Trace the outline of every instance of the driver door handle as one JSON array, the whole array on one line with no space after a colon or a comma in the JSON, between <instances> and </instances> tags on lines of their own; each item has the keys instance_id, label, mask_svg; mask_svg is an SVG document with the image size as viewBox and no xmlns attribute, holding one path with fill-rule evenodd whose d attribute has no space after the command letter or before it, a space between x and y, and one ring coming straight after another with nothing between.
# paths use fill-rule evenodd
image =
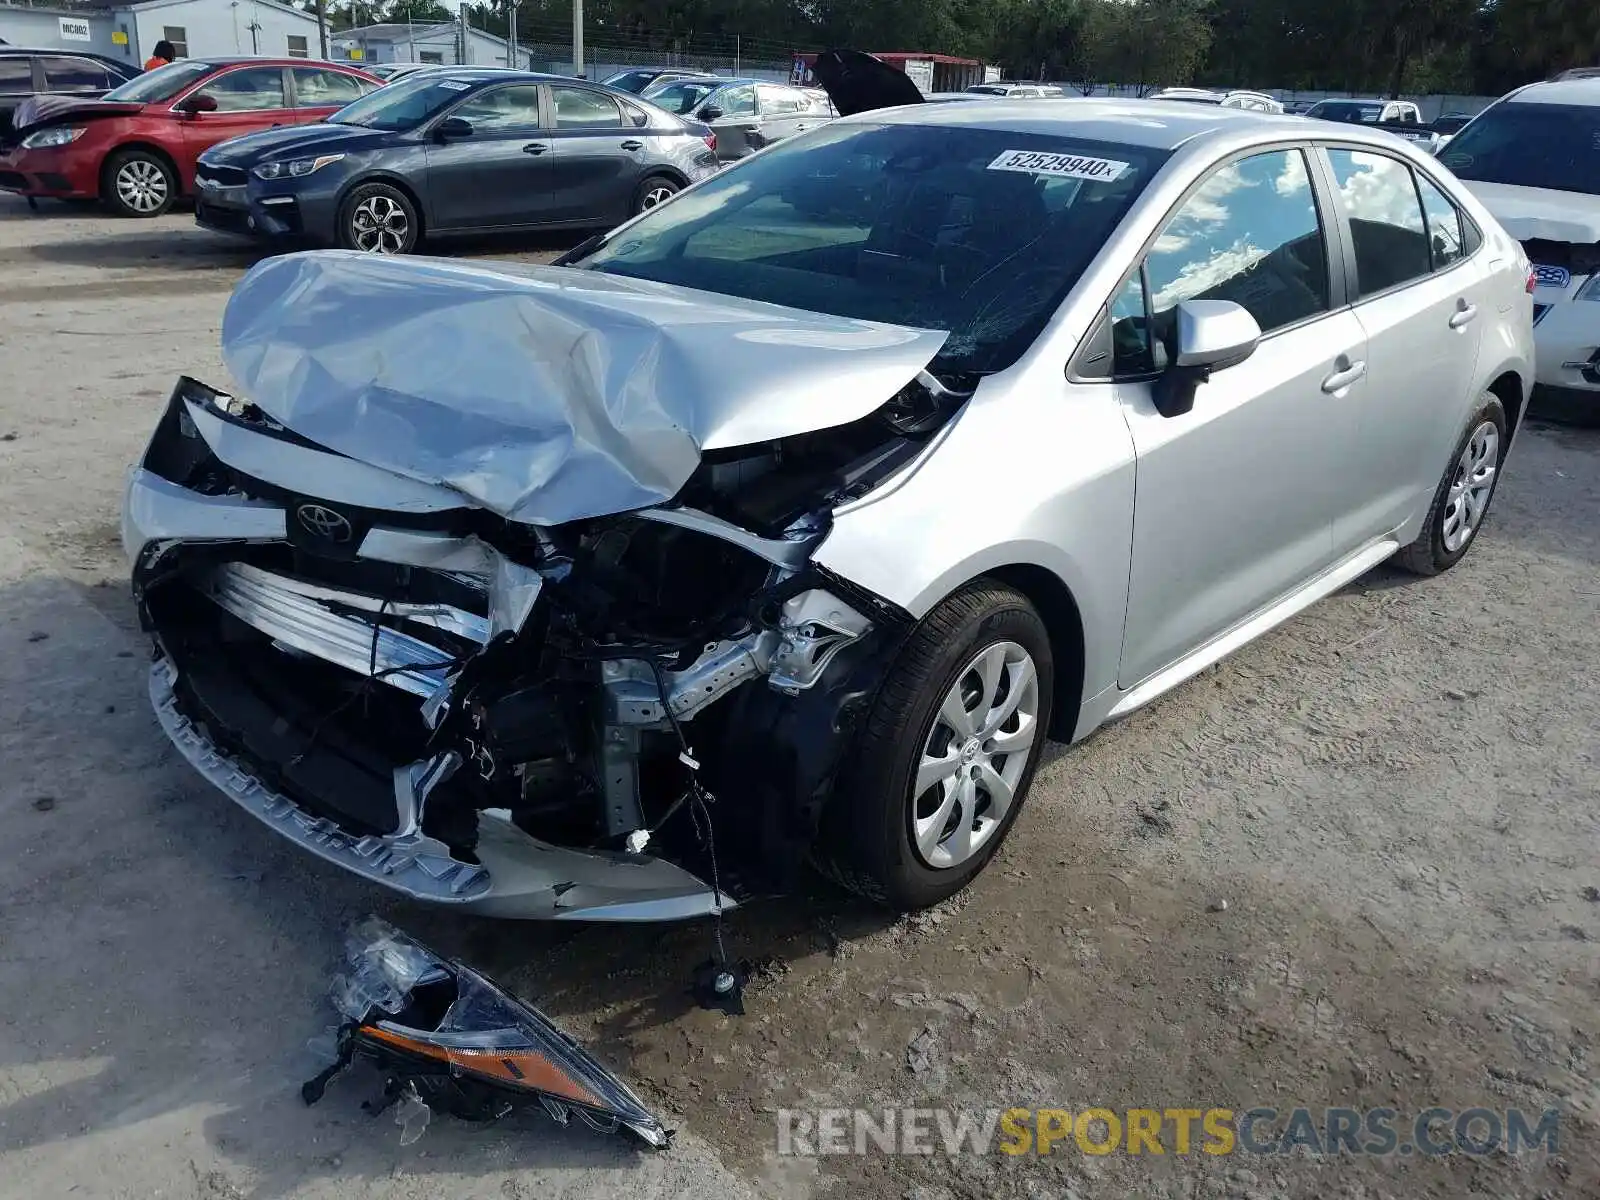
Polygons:
<instances>
[{"instance_id":1,"label":"driver door handle","mask_svg":"<svg viewBox=\"0 0 1600 1200\"><path fill-rule=\"evenodd\" d=\"M1366 373L1367 365L1364 360L1352 362L1345 356L1341 355L1335 362L1335 370L1321 382L1321 391L1330 394L1340 391L1363 377Z\"/></svg>"},{"instance_id":2,"label":"driver door handle","mask_svg":"<svg viewBox=\"0 0 1600 1200\"><path fill-rule=\"evenodd\" d=\"M1456 310L1449 319L1449 326L1453 329L1460 329L1473 320L1477 314L1477 308L1465 299L1460 299L1457 304Z\"/></svg>"},{"instance_id":3,"label":"driver door handle","mask_svg":"<svg viewBox=\"0 0 1600 1200\"><path fill-rule=\"evenodd\" d=\"M530 142L522 147L522 152L533 155L539 155L545 153L549 147L547 144L540 142Z\"/></svg>"},{"instance_id":4,"label":"driver door handle","mask_svg":"<svg viewBox=\"0 0 1600 1200\"><path fill-rule=\"evenodd\" d=\"M621 142L621 148L628 151L636 151L643 148L643 143L638 140L631 139Z\"/></svg>"}]
</instances>

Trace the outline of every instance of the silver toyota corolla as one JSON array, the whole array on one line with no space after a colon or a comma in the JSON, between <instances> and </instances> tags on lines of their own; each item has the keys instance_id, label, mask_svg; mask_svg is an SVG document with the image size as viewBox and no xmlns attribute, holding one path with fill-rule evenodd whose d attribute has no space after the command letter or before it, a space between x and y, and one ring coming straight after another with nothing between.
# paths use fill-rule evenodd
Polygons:
<instances>
[{"instance_id":1,"label":"silver toyota corolla","mask_svg":"<svg viewBox=\"0 0 1600 1200\"><path fill-rule=\"evenodd\" d=\"M1070 742L1139 707L1388 558L1428 576L1459 562L1482 525L1534 376L1528 265L1519 247L1438 162L1386 134L1199 106L1002 100L861 112L753 157L547 268L312 252L263 261L233 293L222 327L231 391L182 380L127 488L124 535L142 616L157 645L150 692L165 731L207 780L285 837L366 878L423 899L505 916L646 920L697 915L788 887L806 862L886 905L915 909L951 896L984 868L1016 821L1047 735Z\"/></svg>"}]
</instances>

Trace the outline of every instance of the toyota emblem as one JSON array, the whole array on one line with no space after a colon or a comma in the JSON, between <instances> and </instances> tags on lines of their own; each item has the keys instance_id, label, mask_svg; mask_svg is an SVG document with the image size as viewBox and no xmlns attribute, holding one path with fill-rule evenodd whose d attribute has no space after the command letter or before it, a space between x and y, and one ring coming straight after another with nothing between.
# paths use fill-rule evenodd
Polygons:
<instances>
[{"instance_id":1,"label":"toyota emblem","mask_svg":"<svg viewBox=\"0 0 1600 1200\"><path fill-rule=\"evenodd\" d=\"M341 544L352 540L353 529L349 520L336 511L318 504L302 504L296 511L297 520L310 533L334 543Z\"/></svg>"}]
</instances>

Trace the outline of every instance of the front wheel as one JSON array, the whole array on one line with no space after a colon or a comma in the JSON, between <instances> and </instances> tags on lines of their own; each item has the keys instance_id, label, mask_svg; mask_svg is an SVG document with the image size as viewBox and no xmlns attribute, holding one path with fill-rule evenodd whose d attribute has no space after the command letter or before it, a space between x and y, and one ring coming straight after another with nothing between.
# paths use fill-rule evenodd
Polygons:
<instances>
[{"instance_id":1,"label":"front wheel","mask_svg":"<svg viewBox=\"0 0 1600 1200\"><path fill-rule=\"evenodd\" d=\"M1486 393L1456 448L1435 493L1418 538L1396 554L1395 563L1420 575L1433 576L1451 568L1465 556L1483 523L1498 482L1500 468L1508 443L1508 423L1503 406L1497 396Z\"/></svg>"},{"instance_id":2,"label":"front wheel","mask_svg":"<svg viewBox=\"0 0 1600 1200\"><path fill-rule=\"evenodd\" d=\"M343 248L378 254L407 254L415 248L420 232L418 215L409 197L393 186L382 183L368 183L355 188L341 204L337 230L339 243Z\"/></svg>"},{"instance_id":3,"label":"front wheel","mask_svg":"<svg viewBox=\"0 0 1600 1200\"><path fill-rule=\"evenodd\" d=\"M156 217L167 211L177 198L178 181L171 167L158 155L139 149L119 151L107 161L102 174L102 200L111 211L122 216L140 218Z\"/></svg>"},{"instance_id":4,"label":"front wheel","mask_svg":"<svg viewBox=\"0 0 1600 1200\"><path fill-rule=\"evenodd\" d=\"M902 911L929 907L961 891L993 858L1021 810L1049 728L1054 682L1051 646L1045 626L1026 596L995 582L981 579L943 602L919 626L889 672L843 772L813 857L823 874L870 899Z\"/></svg>"}]
</instances>

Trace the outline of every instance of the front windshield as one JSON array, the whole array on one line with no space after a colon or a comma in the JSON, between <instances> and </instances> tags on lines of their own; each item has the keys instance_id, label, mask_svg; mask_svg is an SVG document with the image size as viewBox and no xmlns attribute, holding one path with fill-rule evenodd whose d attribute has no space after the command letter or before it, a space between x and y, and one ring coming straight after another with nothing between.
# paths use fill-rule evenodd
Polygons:
<instances>
[{"instance_id":1,"label":"front windshield","mask_svg":"<svg viewBox=\"0 0 1600 1200\"><path fill-rule=\"evenodd\" d=\"M1455 136L1440 156L1440 161L1461 179L1600 195L1600 106L1577 106L1511 102L1493 106Z\"/></svg>"},{"instance_id":2,"label":"front windshield","mask_svg":"<svg viewBox=\"0 0 1600 1200\"><path fill-rule=\"evenodd\" d=\"M696 109L710 94L722 85L717 82L679 80L647 91L644 98L676 115L687 115Z\"/></svg>"},{"instance_id":3,"label":"front windshield","mask_svg":"<svg viewBox=\"0 0 1600 1200\"><path fill-rule=\"evenodd\" d=\"M1382 111L1382 105L1347 102L1320 102L1312 107L1308 115L1320 119L1350 123L1376 123Z\"/></svg>"},{"instance_id":4,"label":"front windshield","mask_svg":"<svg viewBox=\"0 0 1600 1200\"><path fill-rule=\"evenodd\" d=\"M471 81L436 75L430 72L415 72L401 78L351 103L328 118L329 122L387 131L402 131L415 128L460 98L472 85Z\"/></svg>"},{"instance_id":5,"label":"front windshield","mask_svg":"<svg viewBox=\"0 0 1600 1200\"><path fill-rule=\"evenodd\" d=\"M636 93L650 84L660 72L645 70L635 70L618 73L602 81L604 84L618 89Z\"/></svg>"},{"instance_id":6,"label":"front windshield","mask_svg":"<svg viewBox=\"0 0 1600 1200\"><path fill-rule=\"evenodd\" d=\"M212 70L211 64L193 60L182 60L146 72L105 94L107 100L141 103L156 103L171 99Z\"/></svg>"},{"instance_id":7,"label":"front windshield","mask_svg":"<svg viewBox=\"0 0 1600 1200\"><path fill-rule=\"evenodd\" d=\"M578 264L583 268L841 316L951 332L937 362L949 371L1000 371L1021 356L1167 155L1147 148L951 125L870 124L850 122L787 140L647 215Z\"/></svg>"}]
</instances>

